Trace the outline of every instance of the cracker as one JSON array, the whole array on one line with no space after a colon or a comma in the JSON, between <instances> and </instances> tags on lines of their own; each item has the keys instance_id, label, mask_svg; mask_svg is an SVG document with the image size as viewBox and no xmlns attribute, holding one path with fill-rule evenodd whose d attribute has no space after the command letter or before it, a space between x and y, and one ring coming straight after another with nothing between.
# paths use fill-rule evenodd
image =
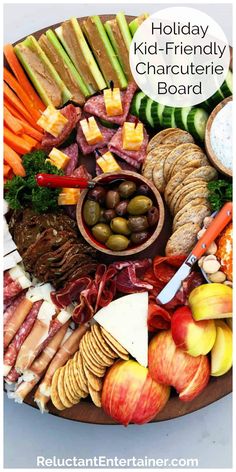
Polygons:
<instances>
[{"instance_id":1,"label":"cracker","mask_svg":"<svg viewBox=\"0 0 236 472\"><path fill-rule=\"evenodd\" d=\"M181 217L180 217L174 222L173 223L173 231L175 231L180 227L187 223L191 223L198 224L201 228L204 219L205 217L210 215L211 211L210 213L209 207L203 204L199 204L191 207L184 212Z\"/></svg>"},{"instance_id":2,"label":"cracker","mask_svg":"<svg viewBox=\"0 0 236 472\"><path fill-rule=\"evenodd\" d=\"M90 371L99 377L103 377L106 369L105 368L105 367L102 368L92 362L91 358L88 354L87 352L83 351L82 353L82 357L84 362L84 366L86 364Z\"/></svg>"},{"instance_id":3,"label":"cracker","mask_svg":"<svg viewBox=\"0 0 236 472\"><path fill-rule=\"evenodd\" d=\"M186 131L182 130L183 129L176 128L176 130L175 131L171 131L171 133L167 133L163 138L162 140L162 144L167 144L174 143L178 144L187 143L194 143L194 140L191 134Z\"/></svg>"},{"instance_id":4,"label":"cracker","mask_svg":"<svg viewBox=\"0 0 236 472\"><path fill-rule=\"evenodd\" d=\"M56 409L61 411L65 409L66 408L65 406L61 401L58 392L57 386L59 373L60 373L61 368L60 366L55 372L52 379L51 390L51 400Z\"/></svg>"},{"instance_id":5,"label":"cracker","mask_svg":"<svg viewBox=\"0 0 236 472\"><path fill-rule=\"evenodd\" d=\"M129 354L127 350L121 346L119 342L117 341L102 327L101 330L104 337L109 346L111 346L113 350L117 353L119 357L125 360L128 360L129 358Z\"/></svg>"},{"instance_id":6,"label":"cracker","mask_svg":"<svg viewBox=\"0 0 236 472\"><path fill-rule=\"evenodd\" d=\"M99 391L102 389L103 382L102 378L97 376L92 373L86 365L84 366L85 370L85 373L87 378L88 386L88 391L89 389L89 385L91 385L94 390Z\"/></svg>"},{"instance_id":7,"label":"cracker","mask_svg":"<svg viewBox=\"0 0 236 472\"><path fill-rule=\"evenodd\" d=\"M204 166L202 166L198 168L193 170L184 180L185 183L185 181L188 182L195 181L196 179L200 179L205 181L208 182L217 179L218 175L218 174L217 170L213 167L208 165Z\"/></svg>"},{"instance_id":8,"label":"cracker","mask_svg":"<svg viewBox=\"0 0 236 472\"><path fill-rule=\"evenodd\" d=\"M85 393L88 394L88 390L86 378L83 370L81 358L80 359L79 363L74 360L73 359L72 367L72 371L77 388L81 390Z\"/></svg>"},{"instance_id":9,"label":"cracker","mask_svg":"<svg viewBox=\"0 0 236 472\"><path fill-rule=\"evenodd\" d=\"M169 129L165 129L156 134L149 142L147 148L147 153L148 153L158 145L162 143L163 138L167 135L176 131L176 128L167 128Z\"/></svg>"},{"instance_id":10,"label":"cracker","mask_svg":"<svg viewBox=\"0 0 236 472\"><path fill-rule=\"evenodd\" d=\"M93 387L89 384L88 383L89 389L89 393L91 398L93 402L97 407L101 408L102 405L101 400L101 392L99 391L94 390Z\"/></svg>"},{"instance_id":11,"label":"cracker","mask_svg":"<svg viewBox=\"0 0 236 472\"><path fill-rule=\"evenodd\" d=\"M170 179L170 170L172 166L176 161L185 151L192 150L199 150L199 146L195 144L189 143L185 143L177 146L176 147L173 151L171 151L165 160L164 165L163 171L164 173L164 178L167 183Z\"/></svg>"},{"instance_id":12,"label":"cracker","mask_svg":"<svg viewBox=\"0 0 236 472\"><path fill-rule=\"evenodd\" d=\"M173 196L170 202L169 201L169 206L171 213L175 213L174 210L175 206L180 198L182 198L190 192L191 192L195 189L199 189L197 188L200 187L206 188L207 185L206 182L198 180L200 181L196 182L191 182L184 185L184 183L182 183L177 187L176 191Z\"/></svg>"},{"instance_id":13,"label":"cracker","mask_svg":"<svg viewBox=\"0 0 236 472\"><path fill-rule=\"evenodd\" d=\"M207 165L208 161L206 156L200 148L199 150L191 151L187 151L180 155L178 159L175 161L171 167L169 172L170 178L178 172L182 170L186 165L194 167L197 165L193 165L194 160L195 161L200 161L198 162L203 164L201 165Z\"/></svg>"},{"instance_id":14,"label":"cracker","mask_svg":"<svg viewBox=\"0 0 236 472\"><path fill-rule=\"evenodd\" d=\"M176 174L171 178L166 186L164 194L165 199L168 204L169 199L171 199L177 187L189 174L195 170L195 168L193 167L186 167L186 168Z\"/></svg>"},{"instance_id":15,"label":"cracker","mask_svg":"<svg viewBox=\"0 0 236 472\"><path fill-rule=\"evenodd\" d=\"M65 391L64 384L65 366L61 368L58 378L58 393L62 403L64 404L66 408L70 408L74 403L70 401L67 396Z\"/></svg>"},{"instance_id":16,"label":"cracker","mask_svg":"<svg viewBox=\"0 0 236 472\"><path fill-rule=\"evenodd\" d=\"M97 325L92 325L92 340L95 344L96 343L97 348L99 349L105 354L113 359L115 359L117 358L117 354L109 346L106 342L104 338L100 332L98 325L96 324Z\"/></svg>"},{"instance_id":17,"label":"cracker","mask_svg":"<svg viewBox=\"0 0 236 472\"><path fill-rule=\"evenodd\" d=\"M105 367L105 365L102 360L99 356L98 352L97 352L93 349L89 340L89 337L86 337L85 341L86 347L86 351L89 356L94 364L101 368Z\"/></svg>"},{"instance_id":18,"label":"cracker","mask_svg":"<svg viewBox=\"0 0 236 472\"><path fill-rule=\"evenodd\" d=\"M79 373L80 373L79 377L81 377L81 379L82 383L86 385L86 377L83 368L83 361L80 350L76 353L76 357L74 357L74 361L75 359L77 369L79 369Z\"/></svg>"},{"instance_id":19,"label":"cracker","mask_svg":"<svg viewBox=\"0 0 236 472\"><path fill-rule=\"evenodd\" d=\"M191 251L197 241L197 234L201 228L198 224L188 223L179 228L172 234L167 243L165 250L166 256L169 256L178 254L182 254L187 256Z\"/></svg>"},{"instance_id":20,"label":"cracker","mask_svg":"<svg viewBox=\"0 0 236 472\"><path fill-rule=\"evenodd\" d=\"M200 187L196 189L195 189L191 192L190 192L185 196L184 196L182 200L177 203L179 204L175 206L174 210L174 214L176 214L188 203L197 198L203 198L207 199L209 194L209 192L206 185L206 187L204 188Z\"/></svg>"},{"instance_id":21,"label":"cracker","mask_svg":"<svg viewBox=\"0 0 236 472\"><path fill-rule=\"evenodd\" d=\"M154 167L157 163L162 162L162 164L164 160L167 156L176 146L173 144L168 144L164 145L160 145L155 148L151 151L149 152L143 165L142 171L142 175L147 178L147 179L152 180L152 172Z\"/></svg>"},{"instance_id":22,"label":"cracker","mask_svg":"<svg viewBox=\"0 0 236 472\"><path fill-rule=\"evenodd\" d=\"M192 200L188 203L180 210L176 214L173 221L173 225L174 223L175 225L179 218L181 218L184 213L192 210L193 207L197 205L203 205L208 207L209 209L209 204L206 198L200 198L200 197Z\"/></svg>"},{"instance_id":23,"label":"cracker","mask_svg":"<svg viewBox=\"0 0 236 472\"><path fill-rule=\"evenodd\" d=\"M96 355L100 360L102 364L103 365L108 367L112 365L114 361L114 359L108 356L101 351L102 350L98 348L94 340L93 341L93 336L90 336L88 339L88 343L90 348Z\"/></svg>"}]
</instances>

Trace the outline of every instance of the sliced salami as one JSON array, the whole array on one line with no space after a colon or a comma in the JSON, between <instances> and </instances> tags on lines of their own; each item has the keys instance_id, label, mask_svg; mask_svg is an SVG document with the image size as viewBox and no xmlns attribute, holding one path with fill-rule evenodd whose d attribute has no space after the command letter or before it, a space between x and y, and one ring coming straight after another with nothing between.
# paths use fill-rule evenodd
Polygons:
<instances>
[{"instance_id":1,"label":"sliced salami","mask_svg":"<svg viewBox=\"0 0 236 472\"><path fill-rule=\"evenodd\" d=\"M61 149L62 152L67 155L70 159L70 160L65 169L64 168L65 175L72 175L78 164L78 144L76 143L74 143L69 146L63 149Z\"/></svg>"},{"instance_id":2,"label":"sliced salami","mask_svg":"<svg viewBox=\"0 0 236 472\"><path fill-rule=\"evenodd\" d=\"M133 97L138 87L134 82L130 82L125 92L121 92L121 98L123 109L122 115L112 117L107 115L105 105L104 98L102 94L97 96L92 97L85 103L84 107L84 111L93 115L97 116L97 117L115 124L122 125L126 120L130 107Z\"/></svg>"},{"instance_id":3,"label":"sliced salami","mask_svg":"<svg viewBox=\"0 0 236 472\"><path fill-rule=\"evenodd\" d=\"M119 128L116 133L109 142L108 147L109 151L115 154L125 161L130 165L136 169L140 168L146 157L146 153L148 142L148 135L144 127L144 137L142 145L139 151L128 151L123 149L122 142L122 128Z\"/></svg>"},{"instance_id":4,"label":"sliced salami","mask_svg":"<svg viewBox=\"0 0 236 472\"><path fill-rule=\"evenodd\" d=\"M5 287L3 291L4 303L5 303L9 302L7 301L15 297L22 291L22 287L19 281L18 280L14 280Z\"/></svg>"},{"instance_id":5,"label":"sliced salami","mask_svg":"<svg viewBox=\"0 0 236 472\"><path fill-rule=\"evenodd\" d=\"M93 152L97 149L101 149L105 147L110 141L116 132L116 130L114 129L108 128L102 125L96 120L98 126L100 130L103 137L103 141L93 145L89 145L87 142L81 127L80 122L78 125L77 132L77 136L76 138L79 146L83 154L85 155L89 154Z\"/></svg>"},{"instance_id":6,"label":"sliced salami","mask_svg":"<svg viewBox=\"0 0 236 472\"><path fill-rule=\"evenodd\" d=\"M42 304L42 300L34 303L30 311L16 334L14 338L8 347L4 355L4 376L8 375L11 369L14 365L19 351L21 346L30 332L37 317L40 308Z\"/></svg>"},{"instance_id":7,"label":"sliced salami","mask_svg":"<svg viewBox=\"0 0 236 472\"><path fill-rule=\"evenodd\" d=\"M59 111L68 119L68 121L59 136L55 137L48 133L44 134L41 144L41 149L48 153L53 147L58 147L62 145L66 140L69 136L71 132L75 127L77 123L81 116L81 111L80 107L75 107L73 104L69 104Z\"/></svg>"}]
</instances>

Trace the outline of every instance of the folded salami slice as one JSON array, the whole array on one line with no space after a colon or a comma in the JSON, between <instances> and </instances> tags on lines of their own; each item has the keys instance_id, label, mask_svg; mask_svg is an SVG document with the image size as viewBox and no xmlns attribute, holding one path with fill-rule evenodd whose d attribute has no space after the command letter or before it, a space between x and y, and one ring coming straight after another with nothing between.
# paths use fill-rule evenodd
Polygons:
<instances>
[{"instance_id":1,"label":"folded salami slice","mask_svg":"<svg viewBox=\"0 0 236 472\"><path fill-rule=\"evenodd\" d=\"M107 145L116 132L116 130L114 129L108 128L102 125L96 120L98 126L100 130L103 137L103 141L93 145L89 145L83 133L80 123L78 125L77 131L77 135L76 139L79 146L83 154L86 155L91 153L95 151L95 149L101 149Z\"/></svg>"},{"instance_id":2,"label":"folded salami slice","mask_svg":"<svg viewBox=\"0 0 236 472\"><path fill-rule=\"evenodd\" d=\"M134 82L130 82L126 90L126 91L121 92L121 97L123 109L122 115L112 117L107 115L105 105L104 98L102 94L92 97L88 99L84 106L84 111L104 120L120 125L122 125L126 120L130 107L133 97L138 87Z\"/></svg>"},{"instance_id":3,"label":"folded salami slice","mask_svg":"<svg viewBox=\"0 0 236 472\"><path fill-rule=\"evenodd\" d=\"M69 157L70 157L70 161L69 162L64 170L65 174L68 175L72 175L78 164L78 147L77 143L74 143L69 146L63 149L60 150Z\"/></svg>"},{"instance_id":4,"label":"folded salami slice","mask_svg":"<svg viewBox=\"0 0 236 472\"><path fill-rule=\"evenodd\" d=\"M81 111L80 107L76 107L70 103L59 111L68 119L68 121L59 136L55 137L50 134L46 132L43 137L40 148L46 152L50 152L53 147L58 147L64 143L69 136L71 132L75 127L81 115Z\"/></svg>"},{"instance_id":5,"label":"folded salami slice","mask_svg":"<svg viewBox=\"0 0 236 472\"><path fill-rule=\"evenodd\" d=\"M139 151L128 151L123 149L122 142L122 128L119 128L116 133L109 142L108 147L109 151L115 154L125 161L130 165L136 169L140 168L146 157L146 153L148 141L148 135L144 127L144 137L143 142Z\"/></svg>"},{"instance_id":6,"label":"folded salami slice","mask_svg":"<svg viewBox=\"0 0 236 472\"><path fill-rule=\"evenodd\" d=\"M25 320L20 327L14 338L8 347L4 355L4 365L3 372L4 376L7 376L14 365L19 351L23 343L27 337L30 332L37 317L40 308L43 302L39 301L34 303Z\"/></svg>"}]
</instances>

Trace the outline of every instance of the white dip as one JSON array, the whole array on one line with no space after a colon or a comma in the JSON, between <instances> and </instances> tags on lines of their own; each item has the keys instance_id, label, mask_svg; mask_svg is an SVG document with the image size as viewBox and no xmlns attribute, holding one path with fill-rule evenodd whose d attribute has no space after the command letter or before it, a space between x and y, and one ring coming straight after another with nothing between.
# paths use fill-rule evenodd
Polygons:
<instances>
[{"instance_id":1,"label":"white dip","mask_svg":"<svg viewBox=\"0 0 236 472\"><path fill-rule=\"evenodd\" d=\"M210 134L210 139L212 148L215 154L219 161L228 169L232 169L232 118L233 120L232 111L232 101L230 101L218 112L214 119L212 123Z\"/></svg>"}]
</instances>

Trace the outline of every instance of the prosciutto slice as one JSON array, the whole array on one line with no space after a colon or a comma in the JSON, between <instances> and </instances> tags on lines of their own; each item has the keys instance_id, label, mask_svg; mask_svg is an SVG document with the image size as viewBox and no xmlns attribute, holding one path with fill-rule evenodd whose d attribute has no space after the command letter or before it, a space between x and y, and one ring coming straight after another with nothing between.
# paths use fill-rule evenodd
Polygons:
<instances>
[{"instance_id":1,"label":"prosciutto slice","mask_svg":"<svg viewBox=\"0 0 236 472\"><path fill-rule=\"evenodd\" d=\"M116 287L117 291L121 293L126 294L145 291L151 291L154 286L145 281L141 280L141 278L149 267L151 266L151 261L148 259L142 259L144 260L120 262L114 263L111 266L118 270L116 281Z\"/></svg>"},{"instance_id":2,"label":"prosciutto slice","mask_svg":"<svg viewBox=\"0 0 236 472\"><path fill-rule=\"evenodd\" d=\"M130 107L133 97L138 88L135 82L130 82L126 90L126 91L121 92L121 98L123 109L123 113L120 115L112 117L107 115L105 105L104 98L102 94L92 97L88 99L84 106L83 111L89 113L97 117L115 124L122 125L126 120Z\"/></svg>"}]
</instances>

